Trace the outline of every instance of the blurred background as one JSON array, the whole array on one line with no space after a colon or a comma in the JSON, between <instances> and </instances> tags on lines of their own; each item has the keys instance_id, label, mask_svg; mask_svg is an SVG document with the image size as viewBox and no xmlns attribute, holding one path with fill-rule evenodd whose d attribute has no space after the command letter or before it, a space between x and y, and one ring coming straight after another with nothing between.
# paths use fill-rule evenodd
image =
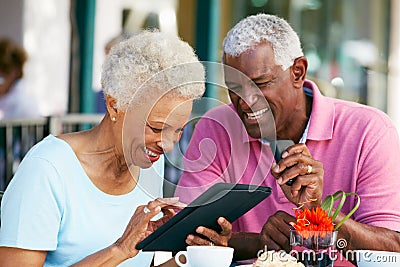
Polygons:
<instances>
[{"instance_id":1,"label":"blurred background","mask_svg":"<svg viewBox=\"0 0 400 267\"><path fill-rule=\"evenodd\" d=\"M100 92L100 71L108 46L143 29L155 28L178 35L194 47L201 60L220 62L222 40L229 29L241 19L248 15L263 12L277 15L286 19L298 33L302 42L304 52L309 60L308 78L317 82L324 94L377 107L388 114L400 130L400 106L397 102L400 98L399 86L400 80L400 0L126 0L0 0L0 36L12 39L26 50L28 58L24 68L24 85L38 104L39 114L47 119L36 123L42 125L43 135L48 132L57 133L67 130L58 124L61 118L71 114L88 114L75 119L86 127L101 117L91 115L104 112L103 98ZM12 152L0 152L0 172L11 174L27 149L40 138L35 127L35 137L29 141L14 142ZM225 93L208 90L207 95L227 102ZM9 178L0 184L0 191ZM6 133L1 133L4 143ZM0 124L6 130L7 123ZM12 133L23 132L22 128ZM15 129L21 123L12 125ZM17 153L15 147L23 151ZM7 171L7 163L11 169Z\"/></svg>"}]
</instances>

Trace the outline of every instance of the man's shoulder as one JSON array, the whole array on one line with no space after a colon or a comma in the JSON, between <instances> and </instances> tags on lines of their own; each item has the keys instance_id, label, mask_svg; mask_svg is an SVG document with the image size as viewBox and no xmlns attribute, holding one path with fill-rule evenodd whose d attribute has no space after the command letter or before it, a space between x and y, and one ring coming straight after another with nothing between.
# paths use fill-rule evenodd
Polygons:
<instances>
[{"instance_id":1,"label":"man's shoulder","mask_svg":"<svg viewBox=\"0 0 400 267\"><path fill-rule=\"evenodd\" d=\"M377 124L381 124L388 127L392 127L393 125L392 121L388 115L382 111L374 107L373 107L358 103L344 100L335 99L334 102L335 109L335 113L339 116L344 117L348 121L354 121L359 123L361 122Z\"/></svg>"},{"instance_id":2,"label":"man's shoulder","mask_svg":"<svg viewBox=\"0 0 400 267\"><path fill-rule=\"evenodd\" d=\"M233 131L231 130L237 131L240 127L244 127L241 120L232 104L225 104L213 108L206 112L201 118L197 124L195 128L202 128L200 129L206 128L210 130L214 128L218 128L222 127L228 132Z\"/></svg>"},{"instance_id":3,"label":"man's shoulder","mask_svg":"<svg viewBox=\"0 0 400 267\"><path fill-rule=\"evenodd\" d=\"M232 116L237 116L237 113L232 103L228 103L230 104L223 104L210 109L204 115L206 118L207 116L214 117L226 117L227 115Z\"/></svg>"},{"instance_id":4,"label":"man's shoulder","mask_svg":"<svg viewBox=\"0 0 400 267\"><path fill-rule=\"evenodd\" d=\"M227 141L233 138L242 138L241 131L244 135L247 132L241 120L232 104L226 104L219 106L215 107L206 112L197 123L195 126L195 134L198 138L202 138L209 137L209 138L225 140ZM231 138L226 138L228 136Z\"/></svg>"}]
</instances>

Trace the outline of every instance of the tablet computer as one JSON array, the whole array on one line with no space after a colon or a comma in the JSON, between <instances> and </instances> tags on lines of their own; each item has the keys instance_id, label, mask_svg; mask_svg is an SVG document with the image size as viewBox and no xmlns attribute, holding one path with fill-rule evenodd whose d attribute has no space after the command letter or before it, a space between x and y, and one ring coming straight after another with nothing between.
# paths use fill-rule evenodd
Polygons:
<instances>
[{"instance_id":1,"label":"tablet computer","mask_svg":"<svg viewBox=\"0 0 400 267\"><path fill-rule=\"evenodd\" d=\"M139 243L137 244L136 248L145 251L180 251L185 250L187 245L185 242L187 235L191 233L195 234L195 229L199 226L203 226L218 231L222 231L217 221L218 217L223 217L232 222L236 220L271 194L271 187L243 184L217 183L211 187L159 228Z\"/></svg>"}]
</instances>

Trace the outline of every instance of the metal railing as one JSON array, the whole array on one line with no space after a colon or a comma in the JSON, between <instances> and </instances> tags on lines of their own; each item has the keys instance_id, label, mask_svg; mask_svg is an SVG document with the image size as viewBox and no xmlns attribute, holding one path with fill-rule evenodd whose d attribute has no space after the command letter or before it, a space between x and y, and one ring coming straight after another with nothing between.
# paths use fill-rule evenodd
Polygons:
<instances>
[{"instance_id":1,"label":"metal railing","mask_svg":"<svg viewBox=\"0 0 400 267\"><path fill-rule=\"evenodd\" d=\"M34 119L24 119L2 120L0 122L0 190L4 190L10 181L23 158L32 146L49 134L57 135L63 133L88 129L99 123L104 115L102 114L67 114L67 115L51 117L46 117Z\"/></svg>"},{"instance_id":2,"label":"metal railing","mask_svg":"<svg viewBox=\"0 0 400 267\"><path fill-rule=\"evenodd\" d=\"M35 119L24 119L2 120L0 122L0 174L2 179L0 179L0 190L4 190L22 159L31 147L38 141L48 134L48 118L39 118Z\"/></svg>"},{"instance_id":3,"label":"metal railing","mask_svg":"<svg viewBox=\"0 0 400 267\"><path fill-rule=\"evenodd\" d=\"M49 130L51 134L56 135L63 133L67 133L72 132L84 130L88 129L98 124L104 116L104 114L69 114L62 116L50 117L49 122Z\"/></svg>"},{"instance_id":4,"label":"metal railing","mask_svg":"<svg viewBox=\"0 0 400 267\"><path fill-rule=\"evenodd\" d=\"M8 184L11 180L20 163L30 148L49 134L58 135L64 133L72 132L89 129L100 122L104 115L102 114L66 114L68 115L31 119L5 120L0 120L0 191L5 189ZM166 155L166 160L165 179L169 181L165 188L168 191L166 195L171 195L174 190L174 185L179 177L181 172L180 168L176 168L182 160L179 152L176 156L176 151ZM188 124L180 142L178 150L185 150L195 124L198 120L193 120ZM193 115L196 119L200 114Z\"/></svg>"}]
</instances>

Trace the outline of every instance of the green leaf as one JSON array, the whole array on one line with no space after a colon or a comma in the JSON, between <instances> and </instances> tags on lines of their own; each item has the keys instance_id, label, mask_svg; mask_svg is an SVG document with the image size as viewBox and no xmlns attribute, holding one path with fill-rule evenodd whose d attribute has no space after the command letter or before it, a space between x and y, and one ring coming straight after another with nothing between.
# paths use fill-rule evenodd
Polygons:
<instances>
[{"instance_id":1,"label":"green leaf","mask_svg":"<svg viewBox=\"0 0 400 267\"><path fill-rule=\"evenodd\" d=\"M357 200L356 204L352 210L335 226L334 230L338 230L343 223L354 214L357 209L359 208L360 202L360 197L355 193L345 193L344 191L340 190L331 195L326 196L321 205L321 209L325 210L327 212L328 216L332 218L332 221L334 221L340 212L345 203L346 200L348 196L356 196ZM331 215L334 205L339 199L340 201L333 215Z\"/></svg>"},{"instance_id":2,"label":"green leaf","mask_svg":"<svg viewBox=\"0 0 400 267\"><path fill-rule=\"evenodd\" d=\"M354 214L355 211L359 208L360 204L360 197L355 193L346 193L346 196L356 196L357 200L356 204L352 210L335 226L334 230L338 230L343 223Z\"/></svg>"},{"instance_id":3,"label":"green leaf","mask_svg":"<svg viewBox=\"0 0 400 267\"><path fill-rule=\"evenodd\" d=\"M347 196L346 195L343 191L340 191L341 200L337 208L336 209L336 210L332 217L332 221L334 221L341 210L345 202Z\"/></svg>"},{"instance_id":4,"label":"green leaf","mask_svg":"<svg viewBox=\"0 0 400 267\"><path fill-rule=\"evenodd\" d=\"M325 210L327 213L329 217L332 210L334 202L334 196L332 195L328 195L324 200L321 205L321 209Z\"/></svg>"}]
</instances>

